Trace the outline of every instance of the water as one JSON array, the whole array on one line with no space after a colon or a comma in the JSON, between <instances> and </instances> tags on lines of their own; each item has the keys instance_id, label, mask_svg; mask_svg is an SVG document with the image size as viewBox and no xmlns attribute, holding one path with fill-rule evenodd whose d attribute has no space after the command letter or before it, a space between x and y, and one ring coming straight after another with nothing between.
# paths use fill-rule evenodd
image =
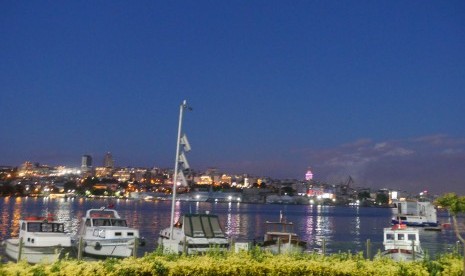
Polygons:
<instances>
[{"instance_id":1,"label":"water","mask_svg":"<svg viewBox=\"0 0 465 276\"><path fill-rule=\"evenodd\" d=\"M327 253L342 252L356 252L365 251L367 240L371 241L371 251L373 255L382 248L383 228L390 226L390 221L392 216L391 209L383 208L338 207L328 206L302 205L275 205L232 203L187 202L177 202L175 217L179 217L183 213L191 212L195 213L209 211L213 214L219 215L221 224L228 236L236 241L259 241L263 239L265 221L279 221L279 212L283 212L285 218L295 224L295 231L301 239L307 241L309 251L321 251L324 242ZM51 212L59 221L65 222L66 231L75 236L78 229L81 217L85 215L86 209L97 208L113 204L122 217L126 218L130 226L139 229L141 237L146 238L146 246L139 248L138 255L142 256L146 252L150 252L156 249L159 230L169 226L171 210L171 201L158 201L154 202L133 200L75 199L26 198L6 197L0 199L1 212L0 217L0 240L4 240L10 237L17 237L19 233L18 220L24 217L33 215L44 216ZM452 229L439 232L421 230L420 237L423 249L427 250L433 256L439 253L454 250L456 246L456 238ZM440 222L448 221L446 214L439 214Z\"/></svg>"}]
</instances>

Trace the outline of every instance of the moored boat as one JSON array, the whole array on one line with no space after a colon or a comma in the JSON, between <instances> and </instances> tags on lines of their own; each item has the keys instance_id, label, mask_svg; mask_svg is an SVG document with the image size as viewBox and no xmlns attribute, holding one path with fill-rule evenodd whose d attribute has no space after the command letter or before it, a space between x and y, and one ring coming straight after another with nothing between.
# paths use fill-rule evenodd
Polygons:
<instances>
[{"instance_id":1,"label":"moored boat","mask_svg":"<svg viewBox=\"0 0 465 276\"><path fill-rule=\"evenodd\" d=\"M299 236L294 232L294 224L285 220L280 212L280 220L275 222L265 221L265 228L264 241L262 245L263 249L268 250L276 254L282 253L297 252L301 252L305 250L307 245L305 241L300 240Z\"/></svg>"},{"instance_id":2,"label":"moored boat","mask_svg":"<svg viewBox=\"0 0 465 276\"><path fill-rule=\"evenodd\" d=\"M207 214L184 214L172 228L168 227L160 231L158 244L162 246L165 252L193 254L202 253L211 250L226 251L229 247L229 242L220 224L218 216L206 213Z\"/></svg>"},{"instance_id":3,"label":"moored boat","mask_svg":"<svg viewBox=\"0 0 465 276\"><path fill-rule=\"evenodd\" d=\"M419 236L419 230L416 228L407 227L407 225L403 224L397 224L390 228L384 228L384 237L383 244L385 249L381 255L393 259L397 261L410 261L423 259L424 255L423 251L421 247Z\"/></svg>"},{"instance_id":4,"label":"moored boat","mask_svg":"<svg viewBox=\"0 0 465 276\"><path fill-rule=\"evenodd\" d=\"M437 214L436 210L434 206L431 202L425 201L394 201L393 204L394 207L393 212L394 216L392 219L392 224L398 224L401 222L408 226L431 227L438 227L439 223L437 219Z\"/></svg>"},{"instance_id":5,"label":"moored boat","mask_svg":"<svg viewBox=\"0 0 465 276\"><path fill-rule=\"evenodd\" d=\"M65 232L64 223L55 220L52 215L45 217L27 217L19 221L20 230L18 238L12 238L8 239L4 242L5 248L5 254L10 258L16 261L21 260L25 260L29 263L53 263L63 256L65 252L71 248L71 237Z\"/></svg>"},{"instance_id":6,"label":"moored boat","mask_svg":"<svg viewBox=\"0 0 465 276\"><path fill-rule=\"evenodd\" d=\"M225 234L220 225L218 216L207 213L203 214L186 214L180 217L177 223L174 223L176 202L179 198L175 196L179 185L188 186L183 171L190 169L185 155L191 148L186 135L181 136L182 130L182 119L184 109L191 109L184 100L180 107L176 153L171 202L171 217L169 227L160 230L158 243L166 253L180 253L193 254L216 250L223 251L229 249L229 242Z\"/></svg>"},{"instance_id":7,"label":"moored boat","mask_svg":"<svg viewBox=\"0 0 465 276\"><path fill-rule=\"evenodd\" d=\"M90 209L86 211L86 215L82 218L81 225L76 237L78 241L78 246L85 254L97 257L127 257L132 256L138 245L143 245L143 239L140 239L139 230L134 228L129 227L126 220L120 217L117 211L113 209L108 209L103 207L99 209Z\"/></svg>"}]
</instances>

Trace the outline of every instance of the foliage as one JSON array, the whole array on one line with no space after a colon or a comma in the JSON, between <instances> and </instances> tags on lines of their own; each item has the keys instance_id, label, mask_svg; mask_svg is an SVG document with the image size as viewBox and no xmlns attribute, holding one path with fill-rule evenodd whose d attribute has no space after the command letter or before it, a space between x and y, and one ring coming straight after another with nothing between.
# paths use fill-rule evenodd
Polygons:
<instances>
[{"instance_id":1,"label":"foliage","mask_svg":"<svg viewBox=\"0 0 465 276\"><path fill-rule=\"evenodd\" d=\"M388 194L387 196L385 193L377 193L375 201L379 204L382 205L388 204L389 200Z\"/></svg>"},{"instance_id":2,"label":"foliage","mask_svg":"<svg viewBox=\"0 0 465 276\"><path fill-rule=\"evenodd\" d=\"M465 213L465 196L458 196L454 193L448 193L436 199L435 205L448 209L451 214L456 215L459 213Z\"/></svg>"},{"instance_id":3,"label":"foliage","mask_svg":"<svg viewBox=\"0 0 465 276\"><path fill-rule=\"evenodd\" d=\"M349 253L326 256L315 254L289 254L273 255L269 253L253 250L236 253L210 254L192 256L180 255L162 255L156 252L148 254L141 258L109 259L102 261L93 261L63 260L50 265L41 264L31 265L24 262L16 263L9 262L0 266L0 275L103 275L107 276L118 275L248 275L381 275L385 276L394 275L460 275L463 270L462 264L459 256L451 254L442 256L435 261L429 260L414 262L397 263L392 260L384 258L376 258L372 261L366 260L359 254L353 255Z\"/></svg>"},{"instance_id":4,"label":"foliage","mask_svg":"<svg viewBox=\"0 0 465 276\"><path fill-rule=\"evenodd\" d=\"M440 197L436 200L435 204L444 208L448 209L452 217L453 224L455 233L457 238L461 241L465 252L465 238L461 234L458 225L457 218L457 214L465 212L465 196L458 196L454 193L448 193ZM465 257L463 255L462 266L465 267ZM465 276L465 270L464 268L461 274ZM454 275L453 273L449 275Z\"/></svg>"}]
</instances>

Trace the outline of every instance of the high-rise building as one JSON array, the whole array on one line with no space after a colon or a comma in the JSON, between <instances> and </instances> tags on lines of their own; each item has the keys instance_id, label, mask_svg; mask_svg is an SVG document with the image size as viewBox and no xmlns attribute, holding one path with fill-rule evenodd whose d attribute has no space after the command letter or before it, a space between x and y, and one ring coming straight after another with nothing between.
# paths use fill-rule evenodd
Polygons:
<instances>
[{"instance_id":1,"label":"high-rise building","mask_svg":"<svg viewBox=\"0 0 465 276\"><path fill-rule=\"evenodd\" d=\"M92 157L89 155L83 155L81 159L81 171L84 177L91 176L92 176L93 169L92 166Z\"/></svg>"},{"instance_id":2,"label":"high-rise building","mask_svg":"<svg viewBox=\"0 0 465 276\"><path fill-rule=\"evenodd\" d=\"M92 166L92 157L89 155L83 155L82 158L81 164L81 168L91 168Z\"/></svg>"},{"instance_id":3,"label":"high-rise building","mask_svg":"<svg viewBox=\"0 0 465 276\"><path fill-rule=\"evenodd\" d=\"M111 153L109 152L107 152L104 158L104 167L109 168L113 168L114 166L114 160Z\"/></svg>"}]
</instances>

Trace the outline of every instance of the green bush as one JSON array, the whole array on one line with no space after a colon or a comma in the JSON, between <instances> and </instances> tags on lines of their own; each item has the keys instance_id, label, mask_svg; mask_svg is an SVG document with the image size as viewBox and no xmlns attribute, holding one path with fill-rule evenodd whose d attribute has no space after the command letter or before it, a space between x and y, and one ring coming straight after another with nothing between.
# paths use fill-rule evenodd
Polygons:
<instances>
[{"instance_id":1,"label":"green bush","mask_svg":"<svg viewBox=\"0 0 465 276\"><path fill-rule=\"evenodd\" d=\"M218 253L193 256L177 255L164 255L155 252L140 258L112 259L97 261L62 260L50 265L42 264L30 265L24 262L16 263L11 262L0 265L0 275L77 275L81 276L92 275L110 276L115 275L159 275L163 276L180 275L332 275L381 275L385 276L396 275L461 275L463 270L461 257L456 255L444 255L435 260L426 259L421 261L398 263L386 258L376 258L372 261L363 259L362 255L348 253L325 256L314 254L290 254L274 255L256 250L252 250L248 252L230 253Z\"/></svg>"}]
</instances>

